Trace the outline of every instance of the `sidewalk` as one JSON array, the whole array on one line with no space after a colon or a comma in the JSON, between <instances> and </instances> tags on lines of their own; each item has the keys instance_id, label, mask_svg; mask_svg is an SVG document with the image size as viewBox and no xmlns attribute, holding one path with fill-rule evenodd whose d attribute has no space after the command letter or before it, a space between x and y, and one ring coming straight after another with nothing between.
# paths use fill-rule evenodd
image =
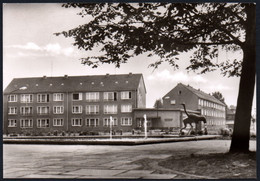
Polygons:
<instances>
[{"instance_id":1,"label":"sidewalk","mask_svg":"<svg viewBox=\"0 0 260 181\"><path fill-rule=\"evenodd\" d=\"M230 140L203 140L201 141L194 141L167 143L130 146L118 146L96 145L27 145L5 144L3 146L3 161L4 165L3 170L3 174L4 178L79 178L92 179L96 178L100 179L104 178L117 179L174 179L178 174L178 172L170 171L157 166L160 161L169 159L172 156L179 156L195 154L224 153L228 151L230 144ZM145 168L138 163L144 159L151 164L151 167ZM252 151L256 150L256 141L250 141L250 148ZM206 179L209 177L194 175L190 175L190 177L198 179Z\"/></svg>"}]
</instances>

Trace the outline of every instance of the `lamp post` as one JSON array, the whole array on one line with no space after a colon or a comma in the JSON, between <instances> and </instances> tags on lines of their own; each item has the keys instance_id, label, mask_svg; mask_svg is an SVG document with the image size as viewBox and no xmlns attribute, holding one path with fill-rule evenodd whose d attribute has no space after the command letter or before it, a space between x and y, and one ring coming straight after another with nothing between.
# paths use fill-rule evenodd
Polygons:
<instances>
[{"instance_id":1,"label":"lamp post","mask_svg":"<svg viewBox=\"0 0 260 181\"><path fill-rule=\"evenodd\" d=\"M25 86L21 87L17 89L13 90L7 94L6 110L6 124L4 120L3 122L4 132L7 133L8 133L7 128L8 130L8 122L9 108L9 98L11 94L19 90L26 90L27 88L28 87Z\"/></svg>"}]
</instances>

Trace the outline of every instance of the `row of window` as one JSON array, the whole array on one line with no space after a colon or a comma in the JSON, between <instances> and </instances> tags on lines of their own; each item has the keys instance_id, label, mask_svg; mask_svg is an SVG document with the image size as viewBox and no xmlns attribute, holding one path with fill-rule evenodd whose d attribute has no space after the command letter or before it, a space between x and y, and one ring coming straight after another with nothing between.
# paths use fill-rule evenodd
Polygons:
<instances>
[{"instance_id":1,"label":"row of window","mask_svg":"<svg viewBox=\"0 0 260 181\"><path fill-rule=\"evenodd\" d=\"M117 114L118 112L118 105L104 105L104 114ZM99 114L99 105L86 105L85 110L86 110L86 114ZM31 106L24 106L20 107L20 114L25 115L29 115L33 114L33 107ZM49 114L50 112L50 107L46 106L37 106L37 114ZM79 105L76 105L72 106L72 113L75 114L79 114L83 113L83 106ZM132 106L131 104L127 104L125 105L121 105L121 112L124 113L131 113L132 111ZM53 106L53 114L63 114L64 112L64 106ZM9 106L11 107L8 107L8 114L10 115L14 115L18 113L18 108L13 106Z\"/></svg>"},{"instance_id":2,"label":"row of window","mask_svg":"<svg viewBox=\"0 0 260 181\"><path fill-rule=\"evenodd\" d=\"M221 126L222 125L226 125L226 122L223 120L214 120L211 119L207 120L207 125L216 125Z\"/></svg>"},{"instance_id":3,"label":"row of window","mask_svg":"<svg viewBox=\"0 0 260 181\"><path fill-rule=\"evenodd\" d=\"M85 121L85 126L90 127L96 127L101 125L99 118L86 118ZM37 124L37 128L46 128L50 127L50 119L46 118L40 118L42 119L37 119L36 126ZM23 128L33 128L33 119L20 119L20 127ZM132 118L130 117L122 117L121 120L121 126L131 126L132 124ZM71 121L71 125L74 126L83 126L83 119L81 118L72 118ZM52 124L54 126L63 126L64 124L64 119L62 118L54 118ZM17 127L17 120L15 119L9 119L8 122L8 127ZM103 126L110 126L110 118L103 118ZM114 126L117 126L118 124L118 120L117 118L113 118L113 120L111 124Z\"/></svg>"},{"instance_id":4,"label":"row of window","mask_svg":"<svg viewBox=\"0 0 260 181\"><path fill-rule=\"evenodd\" d=\"M88 102L96 102L100 101L100 93L98 92L88 92L84 94L86 95L85 100ZM106 101L117 101L118 99L118 92L104 92L103 95L103 100ZM33 101L33 94L22 94L21 93L20 98L21 103L32 103ZM37 94L37 102L42 103L46 103L50 101L50 95L48 94ZM123 100L127 100L132 98L132 93L129 91L125 91L121 92L121 99ZM53 101L64 101L64 94L62 93L54 93L53 96ZM73 93L72 96L72 100L75 101L83 100L83 93ZM8 98L8 102L17 102L18 100L18 96L16 95L9 95Z\"/></svg>"},{"instance_id":5,"label":"row of window","mask_svg":"<svg viewBox=\"0 0 260 181\"><path fill-rule=\"evenodd\" d=\"M225 107L221 105L208 101L207 100L199 99L198 102L199 105L201 106L213 108L220 110L225 111Z\"/></svg>"},{"instance_id":6,"label":"row of window","mask_svg":"<svg viewBox=\"0 0 260 181\"><path fill-rule=\"evenodd\" d=\"M225 118L225 112L215 111L213 110L201 109L201 115L210 116L214 117Z\"/></svg>"}]
</instances>

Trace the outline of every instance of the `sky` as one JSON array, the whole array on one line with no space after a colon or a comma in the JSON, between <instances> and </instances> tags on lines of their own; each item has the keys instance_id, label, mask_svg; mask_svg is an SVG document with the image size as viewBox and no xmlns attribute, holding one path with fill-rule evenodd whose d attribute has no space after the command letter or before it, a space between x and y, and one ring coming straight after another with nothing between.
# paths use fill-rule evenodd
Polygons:
<instances>
[{"instance_id":1,"label":"sky","mask_svg":"<svg viewBox=\"0 0 260 181\"><path fill-rule=\"evenodd\" d=\"M87 20L77 15L79 9L66 8L62 8L61 4L53 3L36 3L32 4L14 3L10 4L3 4L3 90L10 83L13 78L29 77L56 76L62 76L67 75L71 76L82 75L105 75L106 73L113 74L142 73L144 78L147 94L146 96L147 100L146 107L153 107L156 99L162 98L166 94L179 83L189 85L206 93L221 92L227 105L236 105L237 101L239 82L239 77L224 77L220 74L220 70L204 74L199 74L192 72L187 72L185 69L189 63L188 59L191 53L180 54L178 63L180 67L178 70L174 70L170 65L166 63L161 65L158 69L148 68L148 65L154 61L154 57L149 57L145 54L131 58L128 63L122 64L120 68L115 68L115 66L110 64L102 66L96 69L81 64L80 58L90 54L94 54L98 52L85 52L74 47L72 38L66 38L62 36L55 36L54 33L65 31L87 22ZM240 54L234 54L226 52L220 52L219 59L223 60L237 56L243 56ZM256 109L256 96L254 96L253 108L252 111Z\"/></svg>"}]
</instances>

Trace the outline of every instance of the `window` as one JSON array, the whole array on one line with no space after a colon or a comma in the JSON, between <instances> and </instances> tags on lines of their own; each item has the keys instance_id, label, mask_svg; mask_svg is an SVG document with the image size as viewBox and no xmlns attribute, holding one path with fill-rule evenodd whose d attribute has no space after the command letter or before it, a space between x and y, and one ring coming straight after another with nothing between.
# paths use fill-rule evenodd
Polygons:
<instances>
[{"instance_id":1,"label":"window","mask_svg":"<svg viewBox=\"0 0 260 181\"><path fill-rule=\"evenodd\" d=\"M9 95L8 98L8 102L17 102L17 95Z\"/></svg>"},{"instance_id":2,"label":"window","mask_svg":"<svg viewBox=\"0 0 260 181\"><path fill-rule=\"evenodd\" d=\"M82 93L74 93L73 92L72 97L74 101L81 100L82 100Z\"/></svg>"},{"instance_id":3,"label":"window","mask_svg":"<svg viewBox=\"0 0 260 181\"><path fill-rule=\"evenodd\" d=\"M98 114L99 112L99 105L87 105L86 108L86 114Z\"/></svg>"},{"instance_id":4,"label":"window","mask_svg":"<svg viewBox=\"0 0 260 181\"><path fill-rule=\"evenodd\" d=\"M77 114L83 113L82 112L82 106L73 106L72 109L72 113Z\"/></svg>"},{"instance_id":5,"label":"window","mask_svg":"<svg viewBox=\"0 0 260 181\"><path fill-rule=\"evenodd\" d=\"M121 112L124 113L132 112L132 105L121 105Z\"/></svg>"},{"instance_id":6,"label":"window","mask_svg":"<svg viewBox=\"0 0 260 181\"><path fill-rule=\"evenodd\" d=\"M81 126L82 124L82 119L80 118L72 118L72 126Z\"/></svg>"},{"instance_id":7,"label":"window","mask_svg":"<svg viewBox=\"0 0 260 181\"><path fill-rule=\"evenodd\" d=\"M104 114L117 114L117 105L104 105Z\"/></svg>"},{"instance_id":8,"label":"window","mask_svg":"<svg viewBox=\"0 0 260 181\"><path fill-rule=\"evenodd\" d=\"M49 101L49 94L38 94L37 97L37 102L42 103L50 102Z\"/></svg>"},{"instance_id":9,"label":"window","mask_svg":"<svg viewBox=\"0 0 260 181\"><path fill-rule=\"evenodd\" d=\"M131 99L131 92L129 91L123 91L125 92L121 92L121 99L125 100L130 99Z\"/></svg>"},{"instance_id":10,"label":"window","mask_svg":"<svg viewBox=\"0 0 260 181\"><path fill-rule=\"evenodd\" d=\"M8 122L8 127L16 127L17 125L17 121L14 119L9 119Z\"/></svg>"},{"instance_id":11,"label":"window","mask_svg":"<svg viewBox=\"0 0 260 181\"><path fill-rule=\"evenodd\" d=\"M104 118L103 121L103 126L110 126L110 118ZM117 118L113 118L113 126L117 126L118 125Z\"/></svg>"},{"instance_id":12,"label":"window","mask_svg":"<svg viewBox=\"0 0 260 181\"><path fill-rule=\"evenodd\" d=\"M8 110L8 114L11 115L17 114L17 107L9 107Z\"/></svg>"},{"instance_id":13,"label":"window","mask_svg":"<svg viewBox=\"0 0 260 181\"><path fill-rule=\"evenodd\" d=\"M178 94L181 95L182 91L178 91Z\"/></svg>"},{"instance_id":14,"label":"window","mask_svg":"<svg viewBox=\"0 0 260 181\"><path fill-rule=\"evenodd\" d=\"M63 126L64 122L63 118L54 118L53 121L53 126Z\"/></svg>"},{"instance_id":15,"label":"window","mask_svg":"<svg viewBox=\"0 0 260 181\"><path fill-rule=\"evenodd\" d=\"M49 119L48 119L42 118L44 119L37 119L37 127L40 128L48 128L49 126Z\"/></svg>"},{"instance_id":16,"label":"window","mask_svg":"<svg viewBox=\"0 0 260 181\"><path fill-rule=\"evenodd\" d=\"M104 92L104 100L107 101L116 101L117 99L117 92Z\"/></svg>"},{"instance_id":17,"label":"window","mask_svg":"<svg viewBox=\"0 0 260 181\"><path fill-rule=\"evenodd\" d=\"M38 106L37 109L37 114L43 115L44 114L49 114L49 107L45 106Z\"/></svg>"},{"instance_id":18,"label":"window","mask_svg":"<svg viewBox=\"0 0 260 181\"><path fill-rule=\"evenodd\" d=\"M99 125L99 119L97 118L87 118L86 121L86 126L91 127L95 127Z\"/></svg>"},{"instance_id":19,"label":"window","mask_svg":"<svg viewBox=\"0 0 260 181\"><path fill-rule=\"evenodd\" d=\"M176 101L175 100L171 100L171 104L174 105L176 104Z\"/></svg>"},{"instance_id":20,"label":"window","mask_svg":"<svg viewBox=\"0 0 260 181\"><path fill-rule=\"evenodd\" d=\"M200 105L202 105L202 100L200 99L198 99L198 105L202 106Z\"/></svg>"},{"instance_id":21,"label":"window","mask_svg":"<svg viewBox=\"0 0 260 181\"><path fill-rule=\"evenodd\" d=\"M23 115L31 115L33 112L33 108L29 106L22 106L20 109L20 113Z\"/></svg>"},{"instance_id":22,"label":"window","mask_svg":"<svg viewBox=\"0 0 260 181\"><path fill-rule=\"evenodd\" d=\"M132 118L130 117L122 117L121 120L121 125L124 126L131 126L132 124Z\"/></svg>"},{"instance_id":23,"label":"window","mask_svg":"<svg viewBox=\"0 0 260 181\"><path fill-rule=\"evenodd\" d=\"M33 120L31 119L21 119L20 122L20 127L23 128L32 128L33 126Z\"/></svg>"},{"instance_id":24,"label":"window","mask_svg":"<svg viewBox=\"0 0 260 181\"><path fill-rule=\"evenodd\" d=\"M22 94L21 97L21 103L32 103L33 101L33 95L31 94Z\"/></svg>"},{"instance_id":25,"label":"window","mask_svg":"<svg viewBox=\"0 0 260 181\"><path fill-rule=\"evenodd\" d=\"M64 107L62 106L54 106L53 109L53 114L63 114L64 112Z\"/></svg>"},{"instance_id":26,"label":"window","mask_svg":"<svg viewBox=\"0 0 260 181\"><path fill-rule=\"evenodd\" d=\"M53 96L53 101L63 101L64 99L64 94L62 93L54 93Z\"/></svg>"},{"instance_id":27,"label":"window","mask_svg":"<svg viewBox=\"0 0 260 181\"><path fill-rule=\"evenodd\" d=\"M87 93L86 94L86 101L89 102L95 102L99 101L99 92L89 92Z\"/></svg>"}]
</instances>

